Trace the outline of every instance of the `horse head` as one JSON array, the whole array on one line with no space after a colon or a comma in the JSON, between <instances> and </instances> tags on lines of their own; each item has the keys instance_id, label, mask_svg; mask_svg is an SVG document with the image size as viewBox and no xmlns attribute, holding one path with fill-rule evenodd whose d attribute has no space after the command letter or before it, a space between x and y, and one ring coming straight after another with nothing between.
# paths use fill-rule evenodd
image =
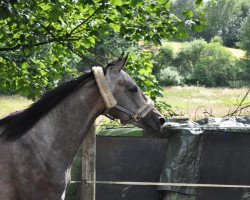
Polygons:
<instances>
[{"instance_id":1,"label":"horse head","mask_svg":"<svg viewBox=\"0 0 250 200\"><path fill-rule=\"evenodd\" d=\"M98 85L101 92L106 105L107 109L104 113L107 117L119 119L124 124L130 123L143 129L146 136L147 135L158 134L165 122L164 118L155 108L153 102L150 98L145 96L141 90L135 82L123 69L127 59L127 57L121 58L114 62L108 65L106 69L105 80L100 80ZM99 87L103 87L103 82L106 82L107 87L101 88ZM98 71L97 73L93 70L97 78Z\"/></svg>"}]
</instances>

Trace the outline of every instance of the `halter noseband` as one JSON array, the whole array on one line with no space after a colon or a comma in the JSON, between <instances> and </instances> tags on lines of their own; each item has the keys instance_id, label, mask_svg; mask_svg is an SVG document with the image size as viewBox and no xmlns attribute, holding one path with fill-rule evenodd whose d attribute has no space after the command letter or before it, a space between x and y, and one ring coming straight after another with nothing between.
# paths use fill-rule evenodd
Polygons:
<instances>
[{"instance_id":1,"label":"halter noseband","mask_svg":"<svg viewBox=\"0 0 250 200\"><path fill-rule=\"evenodd\" d=\"M103 72L103 69L100 67L93 67L92 70L94 74L94 76L103 99L106 106L106 109L104 113L102 114L112 119L115 119L110 115L108 113L111 108L115 108L131 116L131 119L127 121L123 121L123 123L129 123L132 121L138 121L145 117L153 108L154 105L152 100L149 98L147 98L147 100L141 108L137 111L135 113L123 107L118 105L116 100L113 95L112 92L109 87Z\"/></svg>"}]
</instances>

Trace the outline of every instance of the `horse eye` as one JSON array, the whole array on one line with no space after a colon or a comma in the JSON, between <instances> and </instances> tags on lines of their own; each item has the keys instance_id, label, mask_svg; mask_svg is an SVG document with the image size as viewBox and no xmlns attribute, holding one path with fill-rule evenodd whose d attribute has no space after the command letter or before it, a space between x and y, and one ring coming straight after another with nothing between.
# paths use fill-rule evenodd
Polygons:
<instances>
[{"instance_id":1,"label":"horse eye","mask_svg":"<svg viewBox=\"0 0 250 200\"><path fill-rule=\"evenodd\" d=\"M133 86L133 87L129 89L129 92L134 93L138 92L138 90L137 86Z\"/></svg>"}]
</instances>

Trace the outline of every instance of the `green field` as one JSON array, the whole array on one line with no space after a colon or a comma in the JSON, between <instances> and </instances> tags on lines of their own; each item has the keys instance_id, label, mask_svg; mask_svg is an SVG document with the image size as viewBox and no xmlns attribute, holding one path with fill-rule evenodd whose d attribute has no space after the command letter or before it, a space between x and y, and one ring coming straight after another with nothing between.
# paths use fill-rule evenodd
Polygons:
<instances>
[{"instance_id":1,"label":"green field","mask_svg":"<svg viewBox=\"0 0 250 200\"><path fill-rule=\"evenodd\" d=\"M185 86L187 87L169 87L165 88L163 96L165 102L166 102L172 106L174 111L181 115L186 115L190 116L190 118L194 119L198 119L210 116L211 115L219 117L227 115L235 110L240 103L244 96L247 92L248 88L233 89L231 88L210 88L190 86L191 87ZM237 114L242 115L250 115L250 107ZM250 96L249 94L243 104L244 105L250 105Z\"/></svg>"},{"instance_id":2,"label":"green field","mask_svg":"<svg viewBox=\"0 0 250 200\"><path fill-rule=\"evenodd\" d=\"M233 54L235 58L239 59L243 58L246 54L246 51L244 51L240 49L231 48L227 47L223 47ZM184 42L163 42L163 45L170 45L174 50L176 52L180 51L181 49L185 44Z\"/></svg>"},{"instance_id":3,"label":"green field","mask_svg":"<svg viewBox=\"0 0 250 200\"><path fill-rule=\"evenodd\" d=\"M18 96L7 96L9 97L0 96L0 118L8 114L17 110L20 110L28 107L32 102L33 101L28 100L25 98Z\"/></svg>"},{"instance_id":4,"label":"green field","mask_svg":"<svg viewBox=\"0 0 250 200\"><path fill-rule=\"evenodd\" d=\"M181 115L187 115L191 117L189 118L196 119L203 118L209 116L209 114L220 117L226 115L236 109L241 100L246 93L248 89L246 88L237 89L225 88L212 88L198 87L192 86L190 87L169 87L165 88L163 93L164 97L163 98L165 102L171 105L173 110L177 113ZM11 112L28 107L32 102L31 101L19 96L9 96L7 97L0 97L0 118L6 115ZM238 114L245 115L250 115L250 107ZM250 94L244 103L243 105L250 104Z\"/></svg>"}]
</instances>

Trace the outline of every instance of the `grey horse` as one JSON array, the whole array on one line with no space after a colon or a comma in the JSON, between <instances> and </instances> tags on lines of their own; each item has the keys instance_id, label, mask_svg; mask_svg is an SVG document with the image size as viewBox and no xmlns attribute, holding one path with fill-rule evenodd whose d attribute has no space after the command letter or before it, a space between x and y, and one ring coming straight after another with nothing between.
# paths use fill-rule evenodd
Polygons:
<instances>
[{"instance_id":1,"label":"grey horse","mask_svg":"<svg viewBox=\"0 0 250 200\"><path fill-rule=\"evenodd\" d=\"M64 199L65 188L70 180L69 172L73 159L95 119L107 110L92 71L76 79L63 84L55 89L47 93L39 100L32 105L27 109L17 114L8 116L0 120L0 200L55 200ZM119 106L108 110L109 116L120 119L123 122L129 122L144 129L146 133L157 133L161 128L165 121L163 117L153 107L144 117L135 119L129 113L135 113L146 103L146 98L130 76L122 70L127 58L122 58L110 64L104 71L110 89Z\"/></svg>"}]
</instances>

